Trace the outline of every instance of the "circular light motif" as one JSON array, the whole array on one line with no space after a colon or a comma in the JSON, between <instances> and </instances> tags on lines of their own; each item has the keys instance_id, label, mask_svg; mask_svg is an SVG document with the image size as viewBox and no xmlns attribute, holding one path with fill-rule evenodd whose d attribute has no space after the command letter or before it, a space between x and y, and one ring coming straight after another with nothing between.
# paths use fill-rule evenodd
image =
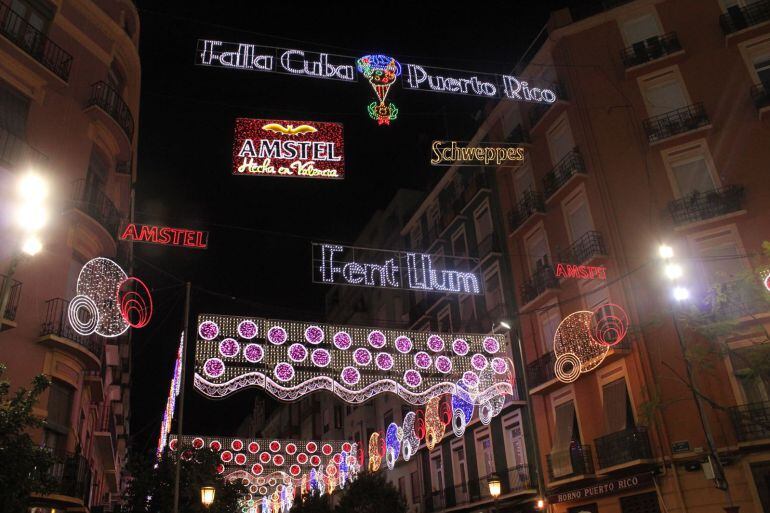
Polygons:
<instances>
[{"instance_id":1,"label":"circular light motif","mask_svg":"<svg viewBox=\"0 0 770 513\"><path fill-rule=\"evenodd\" d=\"M190 461L192 458L193 454L191 450L186 450L182 452L181 458L186 461Z\"/></svg>"},{"instance_id":2,"label":"circular light motif","mask_svg":"<svg viewBox=\"0 0 770 513\"><path fill-rule=\"evenodd\" d=\"M593 314L590 319L590 333L593 341L603 346L611 347L617 344L624 339L627 333L629 322L627 314L620 306L613 304L606 304L594 309Z\"/></svg>"},{"instance_id":3,"label":"circular light motif","mask_svg":"<svg viewBox=\"0 0 770 513\"><path fill-rule=\"evenodd\" d=\"M465 356L469 351L469 345L466 340L462 339L457 339L452 343L452 348L454 353L460 356Z\"/></svg>"},{"instance_id":4,"label":"circular light motif","mask_svg":"<svg viewBox=\"0 0 770 513\"><path fill-rule=\"evenodd\" d=\"M219 352L222 356L227 357L233 357L237 355L240 351L240 347L238 343L235 339L231 338L225 338L220 342L219 347Z\"/></svg>"},{"instance_id":5,"label":"circular light motif","mask_svg":"<svg viewBox=\"0 0 770 513\"><path fill-rule=\"evenodd\" d=\"M199 437L193 438L192 445L194 449L198 449L202 448L204 444L204 440Z\"/></svg>"},{"instance_id":6,"label":"circular light motif","mask_svg":"<svg viewBox=\"0 0 770 513\"><path fill-rule=\"evenodd\" d=\"M430 367L432 363L432 358L427 352L421 351L414 355L414 362L415 366L421 369L426 369Z\"/></svg>"},{"instance_id":7,"label":"circular light motif","mask_svg":"<svg viewBox=\"0 0 770 513\"><path fill-rule=\"evenodd\" d=\"M471 371L465 371L462 378L465 383L470 386L473 387L477 386L479 382L479 377L475 372Z\"/></svg>"},{"instance_id":8,"label":"circular light motif","mask_svg":"<svg viewBox=\"0 0 770 513\"><path fill-rule=\"evenodd\" d=\"M301 470L300 466L295 464L294 464L290 466L289 471L291 475L296 477L296 476L300 474Z\"/></svg>"},{"instance_id":9,"label":"circular light motif","mask_svg":"<svg viewBox=\"0 0 770 513\"><path fill-rule=\"evenodd\" d=\"M77 280L76 295L88 296L96 305L98 313L98 322L95 332L103 337L116 337L125 332L130 326L123 317L122 305L125 311L129 308L133 309L134 302L124 303L118 302L119 295L122 295L120 288L121 283L128 278L124 270L116 263L106 258L98 257L84 263ZM142 310L144 306L137 303L135 308Z\"/></svg>"},{"instance_id":10,"label":"circular light motif","mask_svg":"<svg viewBox=\"0 0 770 513\"><path fill-rule=\"evenodd\" d=\"M245 346L243 353L246 360L252 363L256 363L261 361L264 355L264 350L260 345L251 343Z\"/></svg>"},{"instance_id":11,"label":"circular light motif","mask_svg":"<svg viewBox=\"0 0 770 513\"><path fill-rule=\"evenodd\" d=\"M168 444L169 448L174 451L176 450L177 446L177 439L171 439Z\"/></svg>"},{"instance_id":12,"label":"circular light motif","mask_svg":"<svg viewBox=\"0 0 770 513\"><path fill-rule=\"evenodd\" d=\"M329 444L324 444L321 449L323 454L327 456L331 454L333 451L333 449L331 445Z\"/></svg>"},{"instance_id":13,"label":"circular light motif","mask_svg":"<svg viewBox=\"0 0 770 513\"><path fill-rule=\"evenodd\" d=\"M302 344L298 343L293 343L295 344L290 345L288 351L288 355L291 360L295 362L302 362L307 358L308 352L306 348Z\"/></svg>"},{"instance_id":14,"label":"circular light motif","mask_svg":"<svg viewBox=\"0 0 770 513\"><path fill-rule=\"evenodd\" d=\"M276 466L280 466L284 464L285 461L283 456L281 454L277 454L273 456L273 462Z\"/></svg>"},{"instance_id":15,"label":"circular light motif","mask_svg":"<svg viewBox=\"0 0 770 513\"><path fill-rule=\"evenodd\" d=\"M309 326L304 333L305 339L310 343L316 345L321 343L324 339L324 333L322 329L317 326Z\"/></svg>"},{"instance_id":16,"label":"circular light motif","mask_svg":"<svg viewBox=\"0 0 770 513\"><path fill-rule=\"evenodd\" d=\"M334 346L341 350L346 350L351 347L352 343L352 338L347 332L341 331L336 333L333 337L333 342Z\"/></svg>"},{"instance_id":17,"label":"circular light motif","mask_svg":"<svg viewBox=\"0 0 770 513\"><path fill-rule=\"evenodd\" d=\"M385 346L386 341L386 337L381 331L377 330L372 330L369 334L367 338L369 344L373 347L379 349Z\"/></svg>"},{"instance_id":18,"label":"circular light motif","mask_svg":"<svg viewBox=\"0 0 770 513\"><path fill-rule=\"evenodd\" d=\"M220 457L221 459L224 463L228 463L233 459L233 455L232 452L228 451L223 451L225 452L222 452Z\"/></svg>"},{"instance_id":19,"label":"circular light motif","mask_svg":"<svg viewBox=\"0 0 770 513\"><path fill-rule=\"evenodd\" d=\"M306 450L310 453L315 453L317 450L317 445L316 443L311 441L306 444Z\"/></svg>"},{"instance_id":20,"label":"circular light motif","mask_svg":"<svg viewBox=\"0 0 770 513\"><path fill-rule=\"evenodd\" d=\"M216 465L216 472L217 474L221 474L224 472L225 468L223 464L220 463Z\"/></svg>"},{"instance_id":21,"label":"circular light motif","mask_svg":"<svg viewBox=\"0 0 770 513\"><path fill-rule=\"evenodd\" d=\"M136 328L141 328L147 325L151 319L153 310L152 297L149 289L143 281L134 277L126 277L118 286L116 298L123 320L130 326Z\"/></svg>"},{"instance_id":22,"label":"circular light motif","mask_svg":"<svg viewBox=\"0 0 770 513\"><path fill-rule=\"evenodd\" d=\"M382 352L377 354L375 360L377 367L381 370L385 370L385 371L389 370L393 367L394 363L393 357L388 353Z\"/></svg>"},{"instance_id":23,"label":"circular light motif","mask_svg":"<svg viewBox=\"0 0 770 513\"><path fill-rule=\"evenodd\" d=\"M398 351L402 353L408 353L412 349L413 345L412 340L405 336L398 336L395 341L395 346Z\"/></svg>"},{"instance_id":24,"label":"circular light motif","mask_svg":"<svg viewBox=\"0 0 770 513\"><path fill-rule=\"evenodd\" d=\"M90 297L83 295L77 295L70 301L68 309L68 315L69 323L77 333L86 336L95 332L99 324L98 308L96 304ZM84 317L81 312L85 313Z\"/></svg>"},{"instance_id":25,"label":"circular light motif","mask_svg":"<svg viewBox=\"0 0 770 513\"><path fill-rule=\"evenodd\" d=\"M346 384L350 385L354 385L358 383L360 379L360 375L359 371L355 368L350 366L346 366L341 373L341 378Z\"/></svg>"},{"instance_id":26,"label":"circular light motif","mask_svg":"<svg viewBox=\"0 0 770 513\"><path fill-rule=\"evenodd\" d=\"M311 358L312 363L319 367L325 367L329 365L331 360L330 352L325 349L319 348L313 351Z\"/></svg>"},{"instance_id":27,"label":"circular light motif","mask_svg":"<svg viewBox=\"0 0 770 513\"><path fill-rule=\"evenodd\" d=\"M268 463L271 459L271 458L270 454L266 452L261 452L259 458L262 463Z\"/></svg>"},{"instance_id":28,"label":"circular light motif","mask_svg":"<svg viewBox=\"0 0 770 513\"><path fill-rule=\"evenodd\" d=\"M296 454L297 448L296 444L292 443L287 443L285 449L287 454L292 455Z\"/></svg>"},{"instance_id":29,"label":"circular light motif","mask_svg":"<svg viewBox=\"0 0 770 513\"><path fill-rule=\"evenodd\" d=\"M217 324L211 321L203 321L199 326L199 331L198 329L199 336L205 340L212 340L218 336L219 332L219 328Z\"/></svg>"},{"instance_id":30,"label":"circular light motif","mask_svg":"<svg viewBox=\"0 0 770 513\"><path fill-rule=\"evenodd\" d=\"M471 364L473 368L479 371L483 370L487 366L488 362L487 358L483 355L479 353L475 353L471 358Z\"/></svg>"},{"instance_id":31,"label":"circular light motif","mask_svg":"<svg viewBox=\"0 0 770 513\"><path fill-rule=\"evenodd\" d=\"M277 379L283 382L290 381L294 376L295 372L293 367L291 364L284 362L280 362L275 366L274 370L274 374Z\"/></svg>"},{"instance_id":32,"label":"circular light motif","mask_svg":"<svg viewBox=\"0 0 770 513\"><path fill-rule=\"evenodd\" d=\"M445 356L441 355L436 357L435 362L435 366L438 371L444 374L451 372L452 368L452 363L451 359Z\"/></svg>"},{"instance_id":33,"label":"circular light motif","mask_svg":"<svg viewBox=\"0 0 770 513\"><path fill-rule=\"evenodd\" d=\"M281 345L286 342L287 338L287 333L282 327L278 326L272 326L268 331L268 339L272 344L277 345Z\"/></svg>"},{"instance_id":34,"label":"circular light motif","mask_svg":"<svg viewBox=\"0 0 770 513\"><path fill-rule=\"evenodd\" d=\"M560 381L567 383L577 380L581 372L581 362L576 354L568 352L558 356L555 362L554 368L556 376Z\"/></svg>"},{"instance_id":35,"label":"circular light motif","mask_svg":"<svg viewBox=\"0 0 770 513\"><path fill-rule=\"evenodd\" d=\"M444 350L445 344L443 338L437 335L430 335L427 340L427 345L430 350L434 352L439 352Z\"/></svg>"},{"instance_id":36,"label":"circular light motif","mask_svg":"<svg viewBox=\"0 0 770 513\"><path fill-rule=\"evenodd\" d=\"M211 442L210 441L209 448L215 452L219 452L220 451L222 447L220 442L216 440L215 440Z\"/></svg>"},{"instance_id":37,"label":"circular light motif","mask_svg":"<svg viewBox=\"0 0 770 513\"><path fill-rule=\"evenodd\" d=\"M318 455L314 455L310 457L310 464L315 467L316 466L320 465L321 460L319 456Z\"/></svg>"},{"instance_id":38,"label":"circular light motif","mask_svg":"<svg viewBox=\"0 0 770 513\"><path fill-rule=\"evenodd\" d=\"M298 463L300 464L304 464L307 463L308 459L308 455L303 452L304 453L299 453L296 458Z\"/></svg>"},{"instance_id":39,"label":"circular light motif","mask_svg":"<svg viewBox=\"0 0 770 513\"><path fill-rule=\"evenodd\" d=\"M486 337L482 343L484 350L488 353L492 354L497 353L500 349L500 343L496 338L492 337Z\"/></svg>"},{"instance_id":40,"label":"circular light motif","mask_svg":"<svg viewBox=\"0 0 770 513\"><path fill-rule=\"evenodd\" d=\"M246 455L242 453L239 453L235 455L234 460L237 465L243 465L246 463L247 459Z\"/></svg>"},{"instance_id":41,"label":"circular light motif","mask_svg":"<svg viewBox=\"0 0 770 513\"><path fill-rule=\"evenodd\" d=\"M506 373L508 369L508 365L504 359L499 357L492 358L491 364L493 371L497 374L502 374Z\"/></svg>"},{"instance_id":42,"label":"circular light motif","mask_svg":"<svg viewBox=\"0 0 770 513\"><path fill-rule=\"evenodd\" d=\"M339 464L341 460L341 455L338 453L333 456L333 462L337 464Z\"/></svg>"},{"instance_id":43,"label":"circular light motif","mask_svg":"<svg viewBox=\"0 0 770 513\"><path fill-rule=\"evenodd\" d=\"M422 379L421 375L418 371L413 369L409 369L404 373L403 380L409 387L413 388L418 387L422 383Z\"/></svg>"},{"instance_id":44,"label":"circular light motif","mask_svg":"<svg viewBox=\"0 0 770 513\"><path fill-rule=\"evenodd\" d=\"M240 439L236 439L231 442L231 448L235 451L239 451L243 449L243 443Z\"/></svg>"},{"instance_id":45,"label":"circular light motif","mask_svg":"<svg viewBox=\"0 0 770 513\"><path fill-rule=\"evenodd\" d=\"M256 442L250 442L248 445L248 451L253 454L255 454L259 451L260 447L258 443Z\"/></svg>"},{"instance_id":46,"label":"circular light motif","mask_svg":"<svg viewBox=\"0 0 770 513\"><path fill-rule=\"evenodd\" d=\"M212 358L207 360L204 364L204 371L207 376L214 378L221 376L224 372L225 367L223 361L218 358Z\"/></svg>"},{"instance_id":47,"label":"circular light motif","mask_svg":"<svg viewBox=\"0 0 770 513\"><path fill-rule=\"evenodd\" d=\"M276 441L271 441L269 445L269 447L270 451L275 452L279 451L281 449L281 445L280 442Z\"/></svg>"},{"instance_id":48,"label":"circular light motif","mask_svg":"<svg viewBox=\"0 0 770 513\"><path fill-rule=\"evenodd\" d=\"M364 366L370 364L372 360L372 356L369 350L365 348L361 347L355 350L353 354L353 359L357 365Z\"/></svg>"},{"instance_id":49,"label":"circular light motif","mask_svg":"<svg viewBox=\"0 0 770 513\"><path fill-rule=\"evenodd\" d=\"M251 470L252 474L257 475L258 475L262 474L263 470L264 470L262 465L258 463L256 463L252 465Z\"/></svg>"},{"instance_id":50,"label":"circular light motif","mask_svg":"<svg viewBox=\"0 0 770 513\"><path fill-rule=\"evenodd\" d=\"M352 448L350 443L346 442L342 444L342 450L347 453L350 453Z\"/></svg>"},{"instance_id":51,"label":"circular light motif","mask_svg":"<svg viewBox=\"0 0 770 513\"><path fill-rule=\"evenodd\" d=\"M257 325L252 321L248 320L244 320L239 323L237 327L237 331L240 337L244 338L249 340L255 338L258 332Z\"/></svg>"},{"instance_id":52,"label":"circular light motif","mask_svg":"<svg viewBox=\"0 0 770 513\"><path fill-rule=\"evenodd\" d=\"M267 495L267 487L263 486L262 485L259 489L259 494L264 496ZM264 497L263 498L264 500Z\"/></svg>"}]
</instances>

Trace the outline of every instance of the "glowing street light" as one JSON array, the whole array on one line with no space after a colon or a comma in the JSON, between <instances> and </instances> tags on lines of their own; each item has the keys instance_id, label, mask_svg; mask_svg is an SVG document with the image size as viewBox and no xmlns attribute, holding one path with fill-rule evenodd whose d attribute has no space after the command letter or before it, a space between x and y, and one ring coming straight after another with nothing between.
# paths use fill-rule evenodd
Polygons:
<instances>
[{"instance_id":1,"label":"glowing street light","mask_svg":"<svg viewBox=\"0 0 770 513\"><path fill-rule=\"evenodd\" d=\"M680 302L689 299L690 293L688 289L682 286L676 286L673 290L673 295L674 299Z\"/></svg>"},{"instance_id":2,"label":"glowing street light","mask_svg":"<svg viewBox=\"0 0 770 513\"><path fill-rule=\"evenodd\" d=\"M26 254L33 256L42 250L42 242L35 236L28 236L24 241L22 245L22 251Z\"/></svg>"},{"instance_id":3,"label":"glowing street light","mask_svg":"<svg viewBox=\"0 0 770 513\"><path fill-rule=\"evenodd\" d=\"M506 320L500 320L499 323L501 327L507 330L511 330L511 326L509 322Z\"/></svg>"},{"instance_id":4,"label":"glowing street light","mask_svg":"<svg viewBox=\"0 0 770 513\"><path fill-rule=\"evenodd\" d=\"M491 474L488 478L488 485L490 494L495 500L499 497L501 493L501 482L499 476L496 474Z\"/></svg>"},{"instance_id":5,"label":"glowing street light","mask_svg":"<svg viewBox=\"0 0 770 513\"><path fill-rule=\"evenodd\" d=\"M672 263L668 263L664 268L664 272L667 278L672 281L682 277L683 275L683 270L680 264Z\"/></svg>"},{"instance_id":6,"label":"glowing street light","mask_svg":"<svg viewBox=\"0 0 770 513\"><path fill-rule=\"evenodd\" d=\"M209 508L213 504L215 497L216 489L212 486L205 486L201 488L201 502L205 508Z\"/></svg>"},{"instance_id":7,"label":"glowing street light","mask_svg":"<svg viewBox=\"0 0 770 513\"><path fill-rule=\"evenodd\" d=\"M658 250L659 256L663 259L669 259L673 257L674 253L674 251L672 247L666 244L661 244L663 245L660 245Z\"/></svg>"},{"instance_id":8,"label":"glowing street light","mask_svg":"<svg viewBox=\"0 0 770 513\"><path fill-rule=\"evenodd\" d=\"M545 500L542 498L538 498L536 501L536 508L537 510L542 511L545 507Z\"/></svg>"},{"instance_id":9,"label":"glowing street light","mask_svg":"<svg viewBox=\"0 0 770 513\"><path fill-rule=\"evenodd\" d=\"M18 191L19 197L28 203L33 203L37 204L42 202L48 195L48 182L39 175L33 172L29 172L20 178L18 184Z\"/></svg>"}]
</instances>

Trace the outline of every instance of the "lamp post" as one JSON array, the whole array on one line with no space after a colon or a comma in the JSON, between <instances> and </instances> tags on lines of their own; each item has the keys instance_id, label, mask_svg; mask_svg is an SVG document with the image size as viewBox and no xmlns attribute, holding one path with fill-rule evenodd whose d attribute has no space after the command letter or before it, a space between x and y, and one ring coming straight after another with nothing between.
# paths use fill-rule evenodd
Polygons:
<instances>
[{"instance_id":1,"label":"lamp post","mask_svg":"<svg viewBox=\"0 0 770 513\"><path fill-rule=\"evenodd\" d=\"M202 487L200 491L201 493L201 502L204 507L208 509L213 503L215 499L215 495L216 491L214 487L208 485Z\"/></svg>"},{"instance_id":2,"label":"lamp post","mask_svg":"<svg viewBox=\"0 0 770 513\"><path fill-rule=\"evenodd\" d=\"M501 482L499 476L495 473L493 473L488 476L488 486L490 495L493 497L494 503L494 512L497 513L498 512L497 503L498 498L501 493Z\"/></svg>"}]
</instances>

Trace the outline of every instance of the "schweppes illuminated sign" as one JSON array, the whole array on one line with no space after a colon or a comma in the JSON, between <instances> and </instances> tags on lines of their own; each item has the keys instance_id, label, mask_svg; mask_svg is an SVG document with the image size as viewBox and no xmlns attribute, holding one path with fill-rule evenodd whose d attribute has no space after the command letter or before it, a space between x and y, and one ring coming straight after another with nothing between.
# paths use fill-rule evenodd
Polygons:
<instances>
[{"instance_id":1,"label":"schweppes illuminated sign","mask_svg":"<svg viewBox=\"0 0 770 513\"><path fill-rule=\"evenodd\" d=\"M292 177L331 179L344 179L344 156L343 125L338 123L237 118L233 151L233 175L244 175Z\"/></svg>"},{"instance_id":2,"label":"schweppes illuminated sign","mask_svg":"<svg viewBox=\"0 0 770 513\"><path fill-rule=\"evenodd\" d=\"M514 144L498 143L481 143L471 146L467 142L449 141L433 141L431 148L431 165L438 166L450 166L454 165L465 166L477 166L481 165L488 166L507 167L518 166L522 164L526 153L525 148Z\"/></svg>"},{"instance_id":3,"label":"schweppes illuminated sign","mask_svg":"<svg viewBox=\"0 0 770 513\"><path fill-rule=\"evenodd\" d=\"M119 237L120 240L136 242L143 242L171 246L175 246L199 249L206 249L208 241L208 232L181 228L175 228L134 223L128 223L120 230Z\"/></svg>"}]
</instances>

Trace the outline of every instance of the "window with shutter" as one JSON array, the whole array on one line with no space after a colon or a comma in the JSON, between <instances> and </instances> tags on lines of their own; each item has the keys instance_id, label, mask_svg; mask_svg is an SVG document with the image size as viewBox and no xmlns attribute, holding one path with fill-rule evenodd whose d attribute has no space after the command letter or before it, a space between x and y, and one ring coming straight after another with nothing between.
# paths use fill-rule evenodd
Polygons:
<instances>
[{"instance_id":1,"label":"window with shutter","mask_svg":"<svg viewBox=\"0 0 770 513\"><path fill-rule=\"evenodd\" d=\"M570 448L573 441L579 442L579 433L575 432L576 420L574 405L574 401L569 401L555 407L555 428L554 439L551 454L552 475L557 478L571 474L573 471L573 467Z\"/></svg>"},{"instance_id":2,"label":"window with shutter","mask_svg":"<svg viewBox=\"0 0 770 513\"><path fill-rule=\"evenodd\" d=\"M605 421L605 433L610 434L625 430L633 426L634 423L625 379L621 378L603 386L603 402Z\"/></svg>"},{"instance_id":3,"label":"window with shutter","mask_svg":"<svg viewBox=\"0 0 770 513\"><path fill-rule=\"evenodd\" d=\"M621 30L627 47L636 43L644 41L650 38L662 35L656 16L650 12L645 14L628 20L622 23Z\"/></svg>"}]
</instances>

